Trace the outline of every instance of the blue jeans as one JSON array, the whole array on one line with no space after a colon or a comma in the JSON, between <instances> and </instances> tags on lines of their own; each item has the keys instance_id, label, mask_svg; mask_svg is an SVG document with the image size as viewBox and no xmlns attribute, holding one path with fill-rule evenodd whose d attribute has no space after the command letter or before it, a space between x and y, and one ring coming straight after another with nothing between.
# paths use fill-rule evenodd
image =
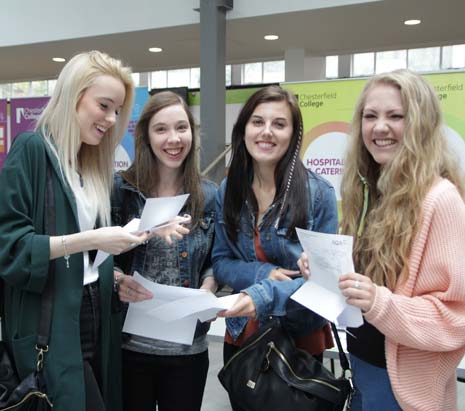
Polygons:
<instances>
[{"instance_id":1,"label":"blue jeans","mask_svg":"<svg viewBox=\"0 0 465 411\"><path fill-rule=\"evenodd\" d=\"M356 392L352 400L352 411L399 411L401 408L394 396L387 371L386 369L374 366L350 354L350 361L353 374L353 381L355 386Z\"/></svg>"}]
</instances>

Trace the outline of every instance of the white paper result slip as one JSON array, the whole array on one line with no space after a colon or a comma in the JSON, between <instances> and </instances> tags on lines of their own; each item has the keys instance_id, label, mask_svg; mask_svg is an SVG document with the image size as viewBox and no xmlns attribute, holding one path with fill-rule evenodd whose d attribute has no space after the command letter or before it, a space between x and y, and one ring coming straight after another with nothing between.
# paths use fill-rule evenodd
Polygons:
<instances>
[{"instance_id":1,"label":"white paper result slip","mask_svg":"<svg viewBox=\"0 0 465 411\"><path fill-rule=\"evenodd\" d=\"M194 337L197 320L204 321L214 318L219 311L231 308L237 298L238 294L218 298L213 294L204 290L194 289L157 284L145 278L135 272L133 278L144 287L153 293L153 299L129 304L128 310L123 328L124 332L156 339L191 345Z\"/></svg>"},{"instance_id":2,"label":"white paper result slip","mask_svg":"<svg viewBox=\"0 0 465 411\"><path fill-rule=\"evenodd\" d=\"M352 256L353 239L351 236L321 233L296 228L296 231L300 242L304 251L308 256L311 275L308 281L293 294L291 298L323 317L341 327L358 327L363 324L361 310L346 303L338 285L339 276L354 271Z\"/></svg>"},{"instance_id":3,"label":"white paper result slip","mask_svg":"<svg viewBox=\"0 0 465 411\"><path fill-rule=\"evenodd\" d=\"M168 222L177 216L187 200L190 194L184 194L179 196L169 197L149 198L147 199L140 219L135 218L129 222L123 227L127 232L136 234L148 230L154 230L169 226ZM93 264L93 269L96 269L109 255L109 254L99 249Z\"/></svg>"}]
</instances>

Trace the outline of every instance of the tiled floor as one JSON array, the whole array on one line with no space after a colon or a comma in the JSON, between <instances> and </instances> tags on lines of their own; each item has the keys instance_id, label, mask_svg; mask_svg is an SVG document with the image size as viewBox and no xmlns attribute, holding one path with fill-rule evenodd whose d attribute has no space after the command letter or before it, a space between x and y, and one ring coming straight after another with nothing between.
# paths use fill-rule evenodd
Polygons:
<instances>
[{"instance_id":1,"label":"tiled floor","mask_svg":"<svg viewBox=\"0 0 465 411\"><path fill-rule=\"evenodd\" d=\"M223 344L223 339L220 337L211 337L209 344L209 354L210 364L204 396L202 408L202 411L231 411L228 396L218 379L217 375L223 364L222 356Z\"/></svg>"}]
</instances>

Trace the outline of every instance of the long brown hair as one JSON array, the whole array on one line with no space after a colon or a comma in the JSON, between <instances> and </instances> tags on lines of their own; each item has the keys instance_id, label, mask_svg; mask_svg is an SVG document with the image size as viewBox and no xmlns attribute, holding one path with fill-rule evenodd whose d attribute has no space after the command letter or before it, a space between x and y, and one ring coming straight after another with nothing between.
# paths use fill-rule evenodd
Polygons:
<instances>
[{"instance_id":1,"label":"long brown hair","mask_svg":"<svg viewBox=\"0 0 465 411\"><path fill-rule=\"evenodd\" d=\"M384 285L393 290L399 279L404 280L408 274L408 260L412 242L421 222L421 208L425 197L432 186L439 177L447 178L454 183L463 197L464 193L463 181L456 163L449 154L443 130L442 116L438 98L429 83L421 77L407 70L398 70L390 73L378 75L370 79L365 86L356 106L351 128L351 140L345 163L346 167L341 186L342 208L343 218L341 222L341 229L344 234L354 235L354 259L356 270L363 272L379 285ZM404 133L402 145L392 161L382 167L376 163L364 145L361 128L363 112L368 93L378 84L394 86L399 89L404 112ZM356 236L361 221L364 202L363 178L369 186L368 209L363 231Z\"/></svg>"},{"instance_id":2,"label":"long brown hair","mask_svg":"<svg viewBox=\"0 0 465 411\"><path fill-rule=\"evenodd\" d=\"M145 196L149 196L157 186L159 181L158 166L158 160L151 148L149 136L149 123L153 116L161 110L172 105L178 105L182 106L187 115L192 134L192 146L187 156L182 165L182 182L185 192L190 194L187 205L192 218L192 225L195 226L202 214L204 204L204 200L199 169L199 161L198 157L199 143L196 131L194 119L185 101L176 93L169 91L165 91L152 95L145 105L141 115L136 125L134 134L135 142L135 159L131 166L125 171L121 173L124 179L139 189Z\"/></svg>"},{"instance_id":3,"label":"long brown hair","mask_svg":"<svg viewBox=\"0 0 465 411\"><path fill-rule=\"evenodd\" d=\"M268 86L257 91L249 98L241 110L232 131L232 153L225 194L224 209L226 231L231 241L236 241L240 222L242 208L247 200L251 200L253 208L257 208L256 199L251 186L253 179L253 161L244 141L246 126L256 107L264 103L285 101L291 112L293 131L288 149L276 166L274 178L276 188L276 192L274 201L277 205L270 214L269 221L282 222L286 219L280 217L289 213L286 236L295 237L295 227L306 227L308 222L309 199L309 192L307 172L303 164L298 157L302 135L303 122L297 99L293 93L278 86Z\"/></svg>"}]
</instances>

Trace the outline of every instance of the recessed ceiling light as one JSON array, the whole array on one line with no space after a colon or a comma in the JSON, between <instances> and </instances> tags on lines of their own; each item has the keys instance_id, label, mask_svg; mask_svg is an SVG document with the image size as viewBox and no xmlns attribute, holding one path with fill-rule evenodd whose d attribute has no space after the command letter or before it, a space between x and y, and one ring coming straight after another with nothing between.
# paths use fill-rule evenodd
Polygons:
<instances>
[{"instance_id":1,"label":"recessed ceiling light","mask_svg":"<svg viewBox=\"0 0 465 411\"><path fill-rule=\"evenodd\" d=\"M51 59L55 62L64 62L67 60L64 58L59 57L55 57Z\"/></svg>"},{"instance_id":2,"label":"recessed ceiling light","mask_svg":"<svg viewBox=\"0 0 465 411\"><path fill-rule=\"evenodd\" d=\"M265 35L264 38L266 40L275 40L279 39L279 36L278 35L270 34L269 35Z\"/></svg>"},{"instance_id":3,"label":"recessed ceiling light","mask_svg":"<svg viewBox=\"0 0 465 411\"><path fill-rule=\"evenodd\" d=\"M407 25L417 25L421 23L421 20L417 19L412 19L404 21L404 24Z\"/></svg>"},{"instance_id":4,"label":"recessed ceiling light","mask_svg":"<svg viewBox=\"0 0 465 411\"><path fill-rule=\"evenodd\" d=\"M148 49L150 53L151 52L154 53L158 53L163 51L163 49L159 47L152 47Z\"/></svg>"}]
</instances>

